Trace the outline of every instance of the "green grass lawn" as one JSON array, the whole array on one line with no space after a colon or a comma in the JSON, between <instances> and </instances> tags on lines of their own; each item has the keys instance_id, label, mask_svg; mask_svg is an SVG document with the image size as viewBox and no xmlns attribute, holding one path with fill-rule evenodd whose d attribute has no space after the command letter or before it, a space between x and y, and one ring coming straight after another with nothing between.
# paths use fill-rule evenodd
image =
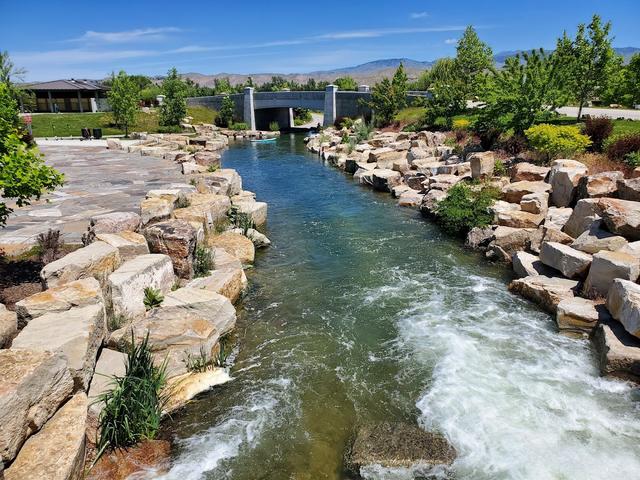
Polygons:
<instances>
[{"instance_id":1,"label":"green grass lawn","mask_svg":"<svg viewBox=\"0 0 640 480\"><path fill-rule=\"evenodd\" d=\"M57 136L61 137L74 136L81 136L81 128L101 128L103 135L123 135L124 131L114 125L111 113L71 113L49 114L37 114L32 116L32 128L34 137L50 137ZM154 133L159 131L158 115L155 111L150 113L138 112L136 116L136 121L134 126L129 131L142 131ZM193 116L193 123L213 123L217 112L205 107L188 107L188 115Z\"/></svg>"}]
</instances>

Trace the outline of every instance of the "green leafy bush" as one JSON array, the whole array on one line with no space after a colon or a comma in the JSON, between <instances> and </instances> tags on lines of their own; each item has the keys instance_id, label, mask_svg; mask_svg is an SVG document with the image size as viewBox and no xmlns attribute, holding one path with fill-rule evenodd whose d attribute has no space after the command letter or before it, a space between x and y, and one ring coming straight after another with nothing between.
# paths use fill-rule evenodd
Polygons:
<instances>
[{"instance_id":1,"label":"green leafy bush","mask_svg":"<svg viewBox=\"0 0 640 480\"><path fill-rule=\"evenodd\" d=\"M233 101L229 96L225 96L222 101L220 110L216 118L216 125L223 127L228 127L232 126L235 109L235 105Z\"/></svg>"},{"instance_id":2,"label":"green leafy bush","mask_svg":"<svg viewBox=\"0 0 640 480\"><path fill-rule=\"evenodd\" d=\"M494 175L499 176L506 176L507 174L507 170L505 166L503 161L501 159L497 159L495 160L494 169Z\"/></svg>"},{"instance_id":3,"label":"green leafy bush","mask_svg":"<svg viewBox=\"0 0 640 480\"><path fill-rule=\"evenodd\" d=\"M280 126L278 122L277 121L273 121L269 123L269 130L272 131L278 131L280 130Z\"/></svg>"},{"instance_id":4,"label":"green leafy bush","mask_svg":"<svg viewBox=\"0 0 640 480\"><path fill-rule=\"evenodd\" d=\"M143 302L147 311L157 307L161 305L164 300L164 297L160 291L151 287L146 287L144 290L144 297Z\"/></svg>"},{"instance_id":5,"label":"green leafy bush","mask_svg":"<svg viewBox=\"0 0 640 480\"><path fill-rule=\"evenodd\" d=\"M583 151L592 144L591 140L585 135L581 134L578 128L574 126L559 126L548 124L540 124L528 128L525 133L531 147L546 156L548 160L565 156L570 156Z\"/></svg>"},{"instance_id":6,"label":"green leafy bush","mask_svg":"<svg viewBox=\"0 0 640 480\"><path fill-rule=\"evenodd\" d=\"M447 232L454 234L464 235L474 227L481 227L489 225L493 219L493 215L489 212L489 208L500 196L500 192L497 188L487 185L470 186L463 183L458 183L447 192L447 196L438 204L436 213L439 222Z\"/></svg>"},{"instance_id":7,"label":"green leafy bush","mask_svg":"<svg viewBox=\"0 0 640 480\"><path fill-rule=\"evenodd\" d=\"M238 122L233 124L232 124L230 128L235 131L244 131L249 129L249 127L247 123L242 122Z\"/></svg>"},{"instance_id":8,"label":"green leafy bush","mask_svg":"<svg viewBox=\"0 0 640 480\"><path fill-rule=\"evenodd\" d=\"M162 410L167 400L161 392L166 382L166 362L159 366L154 365L152 354L148 342L148 335L138 344L134 343L133 333L127 356L125 375L121 377L116 376L112 378L112 389L100 395L96 401L105 404L99 416L100 429L97 443L98 459L107 449L124 448L132 446L143 440L155 438L159 428Z\"/></svg>"},{"instance_id":9,"label":"green leafy bush","mask_svg":"<svg viewBox=\"0 0 640 480\"><path fill-rule=\"evenodd\" d=\"M624 159L625 163L631 168L635 168L640 167L640 151L638 151L627 154Z\"/></svg>"},{"instance_id":10,"label":"green leafy bush","mask_svg":"<svg viewBox=\"0 0 640 480\"><path fill-rule=\"evenodd\" d=\"M194 260L194 276L199 277L207 276L211 270L215 268L214 252L207 248L202 246L198 246L195 251Z\"/></svg>"}]
</instances>

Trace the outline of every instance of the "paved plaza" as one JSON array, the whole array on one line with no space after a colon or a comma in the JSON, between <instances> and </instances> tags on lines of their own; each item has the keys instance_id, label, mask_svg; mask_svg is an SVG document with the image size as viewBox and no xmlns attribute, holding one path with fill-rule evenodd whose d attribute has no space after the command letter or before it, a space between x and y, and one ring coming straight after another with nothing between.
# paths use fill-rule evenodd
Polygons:
<instances>
[{"instance_id":1,"label":"paved plaza","mask_svg":"<svg viewBox=\"0 0 640 480\"><path fill-rule=\"evenodd\" d=\"M87 227L89 218L94 215L115 211L139 211L140 201L149 190L185 182L178 165L172 161L150 156L142 156L138 153L127 153L121 150L112 151L99 144L82 144L78 141L68 141L58 144L51 142L40 145L40 150L45 156L46 163L65 174L64 186L25 207L17 208L8 220L6 228L0 230L0 248L9 254L20 253L33 245L38 234L51 228L61 230L67 243L78 243Z\"/></svg>"}]
</instances>

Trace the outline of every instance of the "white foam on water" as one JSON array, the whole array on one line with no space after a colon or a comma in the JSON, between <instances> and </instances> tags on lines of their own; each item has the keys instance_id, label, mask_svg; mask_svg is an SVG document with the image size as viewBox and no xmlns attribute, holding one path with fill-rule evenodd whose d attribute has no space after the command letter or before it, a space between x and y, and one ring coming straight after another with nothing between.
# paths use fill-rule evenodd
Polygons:
<instances>
[{"instance_id":1,"label":"white foam on water","mask_svg":"<svg viewBox=\"0 0 640 480\"><path fill-rule=\"evenodd\" d=\"M174 462L169 472L163 475L150 477L165 480L197 480L203 478L204 474L215 472L222 467L225 460L238 456L243 449L251 449L256 445L265 429L273 426L281 419L277 414L278 409L282 407L291 382L289 378L278 378L263 383L257 391L248 393L245 403L234 408L220 421L205 432L180 441L181 454ZM221 478L227 476L231 471L222 472L213 478Z\"/></svg>"},{"instance_id":2,"label":"white foam on water","mask_svg":"<svg viewBox=\"0 0 640 480\"><path fill-rule=\"evenodd\" d=\"M444 433L459 453L453 468L457 479L577 479L640 478L640 412L632 398L633 388L628 384L599 377L588 342L568 339L555 332L551 318L509 294L502 283L489 278L477 277L453 267L446 285L433 273L407 278L409 274L395 276L397 293L416 300L398 316L399 347L410 352L407 368L417 361L433 367L432 378L425 378L425 392L417 402L422 427ZM396 478L373 475L377 479ZM368 292L367 299L377 295Z\"/></svg>"}]
</instances>

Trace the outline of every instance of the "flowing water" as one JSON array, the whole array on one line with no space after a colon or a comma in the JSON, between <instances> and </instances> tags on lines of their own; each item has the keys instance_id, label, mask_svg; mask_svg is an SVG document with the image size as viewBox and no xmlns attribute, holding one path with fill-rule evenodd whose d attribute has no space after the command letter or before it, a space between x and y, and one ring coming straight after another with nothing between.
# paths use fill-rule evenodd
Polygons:
<instances>
[{"instance_id":1,"label":"flowing water","mask_svg":"<svg viewBox=\"0 0 640 480\"><path fill-rule=\"evenodd\" d=\"M459 453L453 469L458 479L579 479L640 478L640 419L634 391L624 383L599 378L588 342L569 339L556 334L551 317L507 291L508 272L467 251L412 209L399 209L391 198L354 185L351 179L307 153L300 136L283 136L276 145L234 145L224 154L223 165L239 170L245 187L269 203L268 234L274 245L258 254L255 269L249 271L251 290L240 309L237 328L238 352L231 373L233 381L198 398L171 421L170 432L177 445L173 466L165 479L345 479L342 469L343 454L354 428L371 421L404 421L444 433ZM413 478L411 471L370 469L369 478Z\"/></svg>"}]
</instances>

